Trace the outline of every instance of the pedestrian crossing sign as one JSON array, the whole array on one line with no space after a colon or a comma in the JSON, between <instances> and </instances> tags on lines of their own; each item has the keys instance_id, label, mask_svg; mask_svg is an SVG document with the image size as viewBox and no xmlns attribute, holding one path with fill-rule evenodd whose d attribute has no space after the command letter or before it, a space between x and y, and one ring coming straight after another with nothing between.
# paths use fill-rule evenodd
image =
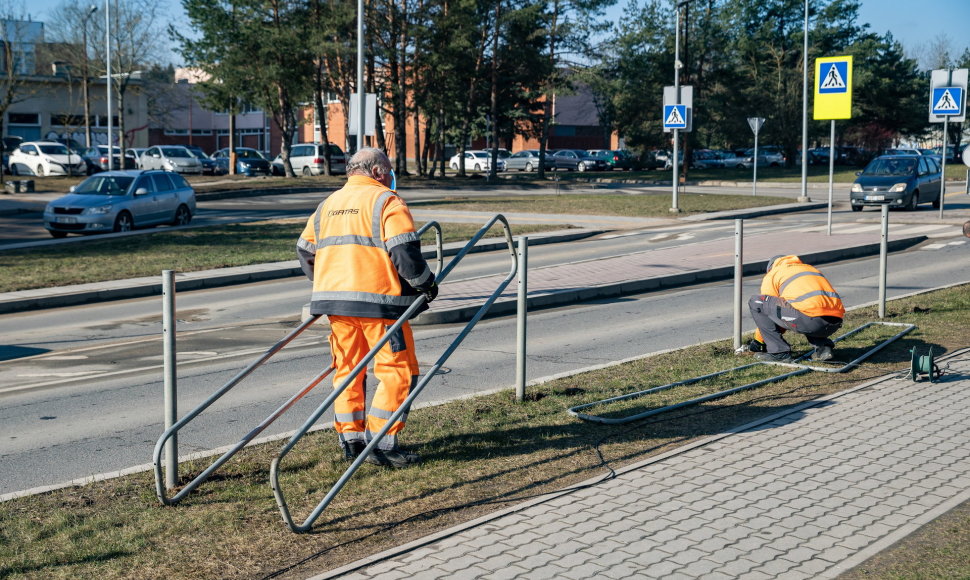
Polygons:
<instances>
[{"instance_id":1,"label":"pedestrian crossing sign","mask_svg":"<svg viewBox=\"0 0 970 580\"><path fill-rule=\"evenodd\" d=\"M814 119L819 120L846 119L851 118L852 93L852 56L824 57L815 61L815 96Z\"/></svg>"},{"instance_id":2,"label":"pedestrian crossing sign","mask_svg":"<svg viewBox=\"0 0 970 580\"><path fill-rule=\"evenodd\" d=\"M933 95L932 99L933 105L931 113L940 116L959 116L963 110L963 91L962 87L939 87L933 89Z\"/></svg>"},{"instance_id":3,"label":"pedestrian crossing sign","mask_svg":"<svg viewBox=\"0 0 970 580\"><path fill-rule=\"evenodd\" d=\"M663 126L665 130L670 129L684 129L688 127L687 122L688 114L686 105L664 105L664 117Z\"/></svg>"}]
</instances>

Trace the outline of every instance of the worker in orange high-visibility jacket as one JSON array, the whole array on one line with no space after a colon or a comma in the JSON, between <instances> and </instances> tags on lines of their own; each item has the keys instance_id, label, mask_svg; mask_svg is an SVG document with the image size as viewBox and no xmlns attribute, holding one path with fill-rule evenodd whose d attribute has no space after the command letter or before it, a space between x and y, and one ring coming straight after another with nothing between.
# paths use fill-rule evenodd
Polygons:
<instances>
[{"instance_id":1,"label":"worker in orange high-visibility jacket","mask_svg":"<svg viewBox=\"0 0 970 580\"><path fill-rule=\"evenodd\" d=\"M829 337L841 328L845 311L841 298L827 279L814 267L804 263L796 255L774 256L768 261L767 271L760 288L761 294L752 297L749 301L749 308L757 328L754 339L747 347L761 360L788 362L792 360L790 346L782 336L785 331L790 330L803 334L815 349L812 355L813 360L823 361L832 359L834 343Z\"/></svg>"},{"instance_id":2,"label":"worker in orange high-visibility jacket","mask_svg":"<svg viewBox=\"0 0 970 580\"><path fill-rule=\"evenodd\" d=\"M429 303L437 294L435 278L422 255L412 217L406 204L394 190L394 177L388 157L378 149L365 148L353 155L347 164L347 181L344 187L328 197L309 219L297 245L297 253L304 272L313 283L310 313L328 315L331 331L330 340L335 387L348 377L351 371L405 311L423 294ZM406 322L379 351L374 360L374 375L378 382L369 411L366 415L365 371L360 373L334 402L335 426L345 459L353 460L406 399L419 374L411 326ZM392 427L367 458L368 462L390 467L404 467L419 461L421 457L398 446L398 435L405 425L406 413Z\"/></svg>"}]
</instances>

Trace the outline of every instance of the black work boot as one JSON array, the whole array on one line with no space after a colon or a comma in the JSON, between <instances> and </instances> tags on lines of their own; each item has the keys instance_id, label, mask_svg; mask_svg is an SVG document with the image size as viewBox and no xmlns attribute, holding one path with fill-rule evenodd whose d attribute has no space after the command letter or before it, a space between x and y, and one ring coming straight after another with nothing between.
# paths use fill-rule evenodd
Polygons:
<instances>
[{"instance_id":1,"label":"black work boot","mask_svg":"<svg viewBox=\"0 0 970 580\"><path fill-rule=\"evenodd\" d=\"M422 458L417 454L400 448L396 448L391 450L374 449L370 455L364 461L376 465L397 468L403 468L420 462Z\"/></svg>"},{"instance_id":2,"label":"black work boot","mask_svg":"<svg viewBox=\"0 0 970 580\"><path fill-rule=\"evenodd\" d=\"M792 359L790 351L786 351L782 352L776 353L761 352L755 353L755 358L759 360L770 362L792 362Z\"/></svg>"},{"instance_id":3,"label":"black work boot","mask_svg":"<svg viewBox=\"0 0 970 580\"><path fill-rule=\"evenodd\" d=\"M833 351L832 347L828 346L823 346L821 347L816 347L816 348L812 355L812 361L827 361L833 359Z\"/></svg>"},{"instance_id":4,"label":"black work boot","mask_svg":"<svg viewBox=\"0 0 970 580\"><path fill-rule=\"evenodd\" d=\"M756 353L761 352L766 352L766 345L762 342L755 339L752 339L746 346L748 352Z\"/></svg>"},{"instance_id":5,"label":"black work boot","mask_svg":"<svg viewBox=\"0 0 970 580\"><path fill-rule=\"evenodd\" d=\"M352 461L358 457L364 450L366 446L365 442L361 440L353 440L349 441L343 441L341 444L344 454L344 459L347 461Z\"/></svg>"}]
</instances>

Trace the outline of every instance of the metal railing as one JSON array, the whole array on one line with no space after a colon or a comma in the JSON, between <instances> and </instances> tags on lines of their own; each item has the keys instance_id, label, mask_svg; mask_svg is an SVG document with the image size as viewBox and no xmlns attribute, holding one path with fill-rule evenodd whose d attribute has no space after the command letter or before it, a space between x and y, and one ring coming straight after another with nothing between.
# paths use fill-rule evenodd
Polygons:
<instances>
[{"instance_id":1,"label":"metal railing","mask_svg":"<svg viewBox=\"0 0 970 580\"><path fill-rule=\"evenodd\" d=\"M185 426L265 363L319 319L322 315L312 315L257 359L251 363L212 395L165 431L159 438L154 449L153 458L156 486L156 495L163 505L175 505L212 475L220 467L327 377L333 371L333 367L327 368L291 397L271 414L172 497L167 496L163 476L162 455L167 441L173 437ZM435 230L436 264L436 276L441 273L443 261L442 227L435 221L429 221L416 232L420 238L429 228Z\"/></svg>"},{"instance_id":2,"label":"metal railing","mask_svg":"<svg viewBox=\"0 0 970 580\"><path fill-rule=\"evenodd\" d=\"M292 518L279 481L280 464L283 459L349 385L355 377L365 370L367 365L390 338L426 300L423 295L388 329L383 337L351 371L345 380L334 388L333 392L309 417L303 425L282 448L277 457L273 459L270 469L270 483L284 522L294 532L301 533L310 530L317 519L394 425L409 409L415 399L488 310L517 274L517 258L509 225L505 217L499 214L495 216L481 228L451 261L438 277L439 282L444 280L451 271L497 221L502 223L512 263L509 273L425 375L420 379L400 406L387 420L383 428L375 435L302 524L297 524Z\"/></svg>"},{"instance_id":3,"label":"metal railing","mask_svg":"<svg viewBox=\"0 0 970 580\"><path fill-rule=\"evenodd\" d=\"M608 424L623 424L680 408L726 397L739 392L814 371L837 373L844 372L856 366L861 362L894 341L916 328L914 324L876 321L864 324L838 337L834 342L842 340L874 325L894 326L905 327L901 331L841 367L826 367L798 364L797 361L808 357L812 350L800 356L792 363L761 361L709 374L655 387L640 391L575 406L568 409L569 414L586 421ZM669 405L622 417L607 417L583 413L579 411L593 407L633 399L714 378L733 372L747 369L759 365L775 365L795 368L796 370L787 373Z\"/></svg>"}]
</instances>

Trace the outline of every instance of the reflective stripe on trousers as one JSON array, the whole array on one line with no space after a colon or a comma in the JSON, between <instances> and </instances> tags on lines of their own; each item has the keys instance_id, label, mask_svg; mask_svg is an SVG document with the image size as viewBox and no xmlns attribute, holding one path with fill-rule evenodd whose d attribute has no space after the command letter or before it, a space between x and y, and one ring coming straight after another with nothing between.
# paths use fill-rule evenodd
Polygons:
<instances>
[{"instance_id":1,"label":"reflective stripe on trousers","mask_svg":"<svg viewBox=\"0 0 970 580\"><path fill-rule=\"evenodd\" d=\"M370 412L365 415L366 397L364 372L355 378L334 403L335 420L334 425L340 441L357 440L369 440L386 425L387 420L399 407L407 397L419 373L419 367L414 349L413 336L409 323L405 323L374 357L374 375L378 382L371 404ZM343 382L353 368L382 337L395 320L330 315L331 334L329 339L335 370L333 381L335 387ZM396 436L404 427L407 417L406 413L388 432L379 445L381 449L393 449L397 444Z\"/></svg>"}]
</instances>

